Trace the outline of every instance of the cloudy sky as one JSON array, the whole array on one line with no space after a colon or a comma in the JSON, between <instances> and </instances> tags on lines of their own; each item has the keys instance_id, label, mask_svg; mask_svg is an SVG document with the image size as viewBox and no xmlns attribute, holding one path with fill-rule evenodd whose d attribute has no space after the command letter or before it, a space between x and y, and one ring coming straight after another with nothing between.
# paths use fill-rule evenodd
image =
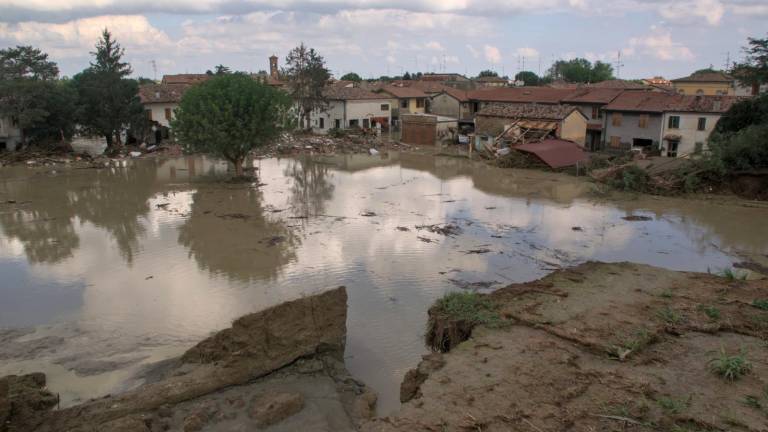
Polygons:
<instances>
[{"instance_id":1,"label":"cloudy sky","mask_svg":"<svg viewBox=\"0 0 768 432\"><path fill-rule=\"evenodd\" d=\"M621 78L636 78L660 75L673 79L710 65L721 68L728 56L737 60L748 36L765 36L768 29L768 0L328 0L0 0L0 47L29 43L48 52L66 75L72 75L88 65L89 53L103 27L108 27L122 43L137 75L153 77L155 63L158 77L166 73L203 72L220 63L237 70L256 71L269 68L267 57L274 53L282 59L290 48L303 41L321 52L336 75L354 71L366 77L410 71L450 71L471 75L488 68L510 75L522 69L545 72L554 59L581 57L615 63L620 50L622 54Z\"/></svg>"}]
</instances>

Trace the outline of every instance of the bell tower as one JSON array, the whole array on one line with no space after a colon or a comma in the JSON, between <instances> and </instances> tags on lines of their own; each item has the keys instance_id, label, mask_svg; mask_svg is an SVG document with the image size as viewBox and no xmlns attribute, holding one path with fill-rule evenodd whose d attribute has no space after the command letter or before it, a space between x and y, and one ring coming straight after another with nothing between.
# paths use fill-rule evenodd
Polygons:
<instances>
[{"instance_id":1,"label":"bell tower","mask_svg":"<svg viewBox=\"0 0 768 432\"><path fill-rule=\"evenodd\" d=\"M278 69L278 58L277 56L273 54L273 55L269 57L270 69L270 76L274 79L279 79L278 74L279 76Z\"/></svg>"}]
</instances>

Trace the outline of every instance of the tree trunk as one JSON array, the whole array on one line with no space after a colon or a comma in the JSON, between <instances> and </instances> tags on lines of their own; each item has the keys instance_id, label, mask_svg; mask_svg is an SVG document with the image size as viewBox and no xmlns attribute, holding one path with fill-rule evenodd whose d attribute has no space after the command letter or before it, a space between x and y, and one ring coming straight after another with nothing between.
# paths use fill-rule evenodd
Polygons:
<instances>
[{"instance_id":1,"label":"tree trunk","mask_svg":"<svg viewBox=\"0 0 768 432\"><path fill-rule=\"evenodd\" d=\"M243 164L244 158L242 157L238 157L240 158L236 158L233 162L235 167L235 176L237 177L241 177L244 175Z\"/></svg>"}]
</instances>

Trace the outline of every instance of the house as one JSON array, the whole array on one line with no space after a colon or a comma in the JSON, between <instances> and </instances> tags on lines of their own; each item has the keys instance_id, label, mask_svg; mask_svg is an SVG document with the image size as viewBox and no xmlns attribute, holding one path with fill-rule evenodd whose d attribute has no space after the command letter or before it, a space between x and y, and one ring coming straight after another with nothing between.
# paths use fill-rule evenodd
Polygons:
<instances>
[{"instance_id":1,"label":"house","mask_svg":"<svg viewBox=\"0 0 768 432\"><path fill-rule=\"evenodd\" d=\"M473 119L468 92L450 87L445 87L442 91L436 94L432 95L429 101L429 113L457 119L459 123L472 123Z\"/></svg>"},{"instance_id":2,"label":"house","mask_svg":"<svg viewBox=\"0 0 768 432\"><path fill-rule=\"evenodd\" d=\"M179 83L173 84L164 84L148 84L139 86L139 97L141 102L144 107L146 118L153 124L153 133L152 142L157 143L170 137L171 120L175 117L175 110L178 106L183 95L192 85Z\"/></svg>"},{"instance_id":3,"label":"house","mask_svg":"<svg viewBox=\"0 0 768 432\"><path fill-rule=\"evenodd\" d=\"M495 76L482 76L484 77L479 77L474 80L480 87L505 87L509 85L509 80L501 77Z\"/></svg>"},{"instance_id":4,"label":"house","mask_svg":"<svg viewBox=\"0 0 768 432\"><path fill-rule=\"evenodd\" d=\"M570 95L562 99L563 103L577 107L582 114L586 117L588 122L587 126L585 147L592 151L599 149L602 143L603 119L603 107L610 103L625 91L618 88L585 88L574 92Z\"/></svg>"},{"instance_id":5,"label":"house","mask_svg":"<svg viewBox=\"0 0 768 432\"><path fill-rule=\"evenodd\" d=\"M315 109L310 116L310 120L313 133L325 134L331 129L361 128L366 129L379 127L383 130L387 130L392 122L392 99L387 95L375 93L363 88L352 82L337 82L326 87L324 94L328 101L328 106L323 109Z\"/></svg>"},{"instance_id":6,"label":"house","mask_svg":"<svg viewBox=\"0 0 768 432\"><path fill-rule=\"evenodd\" d=\"M493 103L484 107L476 116L476 135L483 137L490 137L517 144L541 140L551 137L572 141L583 146L586 138L587 119L576 107L568 105L546 105L531 103L512 104L506 103Z\"/></svg>"},{"instance_id":7,"label":"house","mask_svg":"<svg viewBox=\"0 0 768 432\"><path fill-rule=\"evenodd\" d=\"M468 82L471 80L465 76L461 74L455 73L425 73L419 77L420 82L421 81L452 82L450 81L459 82Z\"/></svg>"},{"instance_id":8,"label":"house","mask_svg":"<svg viewBox=\"0 0 768 432\"><path fill-rule=\"evenodd\" d=\"M0 151L15 151L21 142L21 130L18 126L16 121L9 117L0 117Z\"/></svg>"},{"instance_id":9,"label":"house","mask_svg":"<svg viewBox=\"0 0 768 432\"><path fill-rule=\"evenodd\" d=\"M470 100L470 116L473 116L487 105L492 104L504 103L521 104L534 103L538 104L553 105L559 104L563 99L573 94L578 89L567 89L544 87L532 87L508 87L488 88L480 89L468 92L467 96Z\"/></svg>"},{"instance_id":10,"label":"house","mask_svg":"<svg viewBox=\"0 0 768 432\"><path fill-rule=\"evenodd\" d=\"M714 96L734 96L736 91L735 80L732 76L720 71L705 71L695 73L687 77L672 80L672 85L676 92L685 95Z\"/></svg>"},{"instance_id":11,"label":"house","mask_svg":"<svg viewBox=\"0 0 768 432\"><path fill-rule=\"evenodd\" d=\"M683 96L674 98L667 107L662 117L661 146L662 156L678 157L701 153L706 146L707 141L720 118L736 102L741 98L730 96Z\"/></svg>"},{"instance_id":12,"label":"house","mask_svg":"<svg viewBox=\"0 0 768 432\"><path fill-rule=\"evenodd\" d=\"M602 109L605 113L604 121L603 148L616 150L659 151L662 156L677 157L686 156L701 151L720 117L740 98L730 96L696 96L657 92L624 92Z\"/></svg>"},{"instance_id":13,"label":"house","mask_svg":"<svg viewBox=\"0 0 768 432\"><path fill-rule=\"evenodd\" d=\"M215 75L203 74L174 74L170 75L163 75L162 79L161 84L177 84L192 85L200 83L210 79Z\"/></svg>"},{"instance_id":14,"label":"house","mask_svg":"<svg viewBox=\"0 0 768 432\"><path fill-rule=\"evenodd\" d=\"M396 123L400 116L406 114L424 114L426 111L426 106L428 95L420 89L415 87L402 85L383 85L379 91L382 98L386 95L391 99L395 100L397 104L393 109L391 116Z\"/></svg>"}]
</instances>

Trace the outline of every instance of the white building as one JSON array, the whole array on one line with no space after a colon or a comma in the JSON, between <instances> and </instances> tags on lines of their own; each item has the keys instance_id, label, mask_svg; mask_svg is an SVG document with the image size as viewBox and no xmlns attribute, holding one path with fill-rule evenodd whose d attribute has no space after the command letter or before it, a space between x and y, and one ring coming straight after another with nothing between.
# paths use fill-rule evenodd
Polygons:
<instances>
[{"instance_id":1,"label":"white building","mask_svg":"<svg viewBox=\"0 0 768 432\"><path fill-rule=\"evenodd\" d=\"M154 127L154 136L150 141L156 143L168 138L170 129L170 122L174 117L174 112L178 105L184 93L191 86L187 84L149 84L140 86L139 91L140 100L145 110L145 114L152 123Z\"/></svg>"},{"instance_id":2,"label":"white building","mask_svg":"<svg viewBox=\"0 0 768 432\"><path fill-rule=\"evenodd\" d=\"M331 129L340 129L361 128L365 129L381 127L382 130L387 130L391 124L393 101L389 96L368 91L351 82L337 82L327 87L324 94L328 100L328 106L323 109L317 109L312 112L310 119L312 131L323 135Z\"/></svg>"},{"instance_id":3,"label":"white building","mask_svg":"<svg viewBox=\"0 0 768 432\"><path fill-rule=\"evenodd\" d=\"M0 151L11 151L16 150L21 141L21 131L10 117L0 118Z\"/></svg>"},{"instance_id":4,"label":"white building","mask_svg":"<svg viewBox=\"0 0 768 432\"><path fill-rule=\"evenodd\" d=\"M722 116L739 98L731 96L685 96L675 103L669 104L662 117L661 127L662 156L681 157L702 152L706 147L708 139Z\"/></svg>"}]
</instances>

